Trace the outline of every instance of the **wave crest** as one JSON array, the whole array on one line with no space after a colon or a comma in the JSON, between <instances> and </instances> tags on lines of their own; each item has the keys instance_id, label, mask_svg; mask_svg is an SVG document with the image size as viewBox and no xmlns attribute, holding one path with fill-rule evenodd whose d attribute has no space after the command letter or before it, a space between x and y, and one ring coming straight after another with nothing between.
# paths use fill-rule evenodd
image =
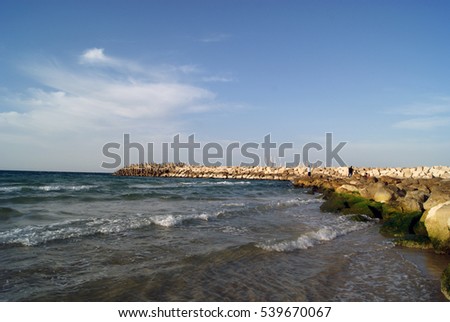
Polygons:
<instances>
[{"instance_id":1,"label":"wave crest","mask_svg":"<svg viewBox=\"0 0 450 322\"><path fill-rule=\"evenodd\" d=\"M322 227L317 230L308 232L300 236L295 240L278 242L276 243L264 243L255 245L258 247L268 251L287 252L302 249L307 249L324 242L333 240L337 238L358 230L364 229L373 224L369 222L364 223L362 222L355 222L342 216L342 220L333 226L326 226Z\"/></svg>"},{"instance_id":2,"label":"wave crest","mask_svg":"<svg viewBox=\"0 0 450 322\"><path fill-rule=\"evenodd\" d=\"M11 245L34 246L56 240L62 240L98 234L111 234L118 233L129 230L138 229L153 225L164 227L173 227L194 220L200 220L207 221L220 215L220 212L210 214L206 213L187 215L155 215L151 216L139 214L132 216L108 218L94 218L74 220L70 220L47 225L39 225L22 227L0 232L0 245Z\"/></svg>"}]
</instances>

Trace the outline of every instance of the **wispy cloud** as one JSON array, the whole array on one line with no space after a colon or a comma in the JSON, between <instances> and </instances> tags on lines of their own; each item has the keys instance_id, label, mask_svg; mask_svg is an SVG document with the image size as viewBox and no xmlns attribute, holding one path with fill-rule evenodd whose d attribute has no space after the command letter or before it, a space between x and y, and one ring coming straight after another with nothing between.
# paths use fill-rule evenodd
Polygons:
<instances>
[{"instance_id":1,"label":"wispy cloud","mask_svg":"<svg viewBox=\"0 0 450 322\"><path fill-rule=\"evenodd\" d=\"M389 114L399 115L408 118L406 119L393 123L393 128L415 130L430 130L450 125L450 98L444 97L440 97L431 100L427 103L419 103L413 104L407 107L394 110L392 110Z\"/></svg>"},{"instance_id":2,"label":"wispy cloud","mask_svg":"<svg viewBox=\"0 0 450 322\"><path fill-rule=\"evenodd\" d=\"M207 82L225 82L223 83L234 82L235 80L235 79L231 77L221 76L204 76L206 77L202 77L202 81Z\"/></svg>"},{"instance_id":3,"label":"wispy cloud","mask_svg":"<svg viewBox=\"0 0 450 322\"><path fill-rule=\"evenodd\" d=\"M395 128L403 129L416 130L428 130L435 129L439 127L450 126L450 117L425 117L423 118L414 118L401 121L394 124Z\"/></svg>"},{"instance_id":4,"label":"wispy cloud","mask_svg":"<svg viewBox=\"0 0 450 322\"><path fill-rule=\"evenodd\" d=\"M231 38L231 35L226 33L215 33L211 34L208 34L208 35L204 37L199 39L200 42L207 43L222 42L227 40Z\"/></svg>"},{"instance_id":5,"label":"wispy cloud","mask_svg":"<svg viewBox=\"0 0 450 322\"><path fill-rule=\"evenodd\" d=\"M135 62L120 58L111 56L105 54L105 49L101 48L91 48L84 51L79 57L79 63L88 67L95 67L99 68L104 67L112 68L123 72L142 73L146 73L150 72Z\"/></svg>"},{"instance_id":6,"label":"wispy cloud","mask_svg":"<svg viewBox=\"0 0 450 322\"><path fill-rule=\"evenodd\" d=\"M440 104L436 103L428 104L416 104L403 109L400 109L396 111L395 112L402 115L415 116L426 116L442 114L449 113L450 111L450 104L448 103L444 103L444 102Z\"/></svg>"},{"instance_id":7,"label":"wispy cloud","mask_svg":"<svg viewBox=\"0 0 450 322\"><path fill-rule=\"evenodd\" d=\"M84 51L79 57L80 68L75 69L53 63L30 64L25 67L26 72L42 85L38 88L33 88L21 93L7 93L7 112L0 113L0 132L9 131L33 131L37 133L91 131L98 128L111 129L130 127L130 129L150 123L168 124L190 113L197 113L216 108L216 95L209 90L186 82L172 81L168 78L164 80L144 74L147 69L134 62L105 55L104 49L95 48ZM196 66L184 65L178 67L170 66L166 68L158 67L162 74L185 74L195 72ZM112 73L101 69L106 66L112 68Z\"/></svg>"},{"instance_id":8,"label":"wispy cloud","mask_svg":"<svg viewBox=\"0 0 450 322\"><path fill-rule=\"evenodd\" d=\"M197 74L202 72L201 68L200 68L196 65L192 64L188 64L186 65L174 66L170 66L171 70L175 72L180 72L184 74Z\"/></svg>"},{"instance_id":9,"label":"wispy cloud","mask_svg":"<svg viewBox=\"0 0 450 322\"><path fill-rule=\"evenodd\" d=\"M6 88L0 88L0 148L3 152L0 162L0 167L11 169L75 169L92 170L99 166L105 157L102 153L102 146L108 142L121 142L124 133L130 133L134 142L153 142L157 148L159 142L166 142L175 133L186 131L193 126L200 115L214 111L221 113L228 113L235 108L235 104L221 102L203 79L209 72L194 64L162 64L152 65L111 55L103 48L93 48L82 51L74 61L63 61L53 58L23 61L18 68L33 82L33 87L16 91ZM212 78L208 81L227 81L225 79Z\"/></svg>"}]
</instances>

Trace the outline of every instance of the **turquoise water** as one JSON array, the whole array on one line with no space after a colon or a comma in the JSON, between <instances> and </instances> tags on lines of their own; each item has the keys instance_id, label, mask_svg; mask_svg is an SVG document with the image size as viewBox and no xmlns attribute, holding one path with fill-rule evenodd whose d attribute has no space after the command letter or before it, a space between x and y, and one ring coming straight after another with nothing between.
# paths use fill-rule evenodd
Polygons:
<instances>
[{"instance_id":1,"label":"turquoise water","mask_svg":"<svg viewBox=\"0 0 450 322\"><path fill-rule=\"evenodd\" d=\"M0 173L0 300L5 301L440 301L444 299L439 290L439 275L449 261L449 256L440 256L430 252L399 248L378 233L378 222L360 223L351 221L345 216L320 212L321 197L293 187L289 182L267 181L149 178L117 177L106 174L28 172L4 172Z\"/></svg>"}]
</instances>

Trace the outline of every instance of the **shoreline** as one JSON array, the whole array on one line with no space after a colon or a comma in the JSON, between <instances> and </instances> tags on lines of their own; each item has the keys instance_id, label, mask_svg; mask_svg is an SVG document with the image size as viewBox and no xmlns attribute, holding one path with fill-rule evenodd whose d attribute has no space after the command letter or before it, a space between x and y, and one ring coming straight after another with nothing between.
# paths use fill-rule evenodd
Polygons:
<instances>
[{"instance_id":1,"label":"shoreline","mask_svg":"<svg viewBox=\"0 0 450 322\"><path fill-rule=\"evenodd\" d=\"M413 248L432 249L437 253L450 254L450 167L441 166L405 168L354 168L354 174L349 177L347 167L331 168L314 168L310 177L306 167L288 168L222 166L218 167L196 166L169 163L167 164L149 164L133 165L118 170L112 175L119 176L141 176L175 178L243 179L248 180L275 180L290 181L294 186L309 189L313 192L322 193L325 201L320 210L325 212L351 214L353 220L363 221L375 218L381 221L380 233L388 237L394 238L397 245ZM441 291L450 301L450 262L448 268L443 272L441 280Z\"/></svg>"}]
</instances>

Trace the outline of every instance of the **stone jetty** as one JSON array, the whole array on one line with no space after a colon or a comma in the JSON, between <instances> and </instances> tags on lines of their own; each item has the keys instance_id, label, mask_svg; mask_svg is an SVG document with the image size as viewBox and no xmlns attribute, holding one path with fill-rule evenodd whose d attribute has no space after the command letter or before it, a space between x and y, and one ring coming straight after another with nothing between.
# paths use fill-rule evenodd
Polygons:
<instances>
[{"instance_id":1,"label":"stone jetty","mask_svg":"<svg viewBox=\"0 0 450 322\"><path fill-rule=\"evenodd\" d=\"M307 167L298 167L294 168L258 166L253 167L223 166L212 167L208 166L194 166L181 163L176 164L172 163L165 164L136 164L118 170L114 175L127 176L144 176L167 177L196 178L239 179L276 180L294 180L295 178L307 175ZM364 177L382 177L382 176L400 179L430 179L435 178L450 179L450 167L442 166L401 168L355 168L354 174ZM323 168L314 168L312 172L315 175L340 178L348 176L348 167L325 167Z\"/></svg>"}]
</instances>

